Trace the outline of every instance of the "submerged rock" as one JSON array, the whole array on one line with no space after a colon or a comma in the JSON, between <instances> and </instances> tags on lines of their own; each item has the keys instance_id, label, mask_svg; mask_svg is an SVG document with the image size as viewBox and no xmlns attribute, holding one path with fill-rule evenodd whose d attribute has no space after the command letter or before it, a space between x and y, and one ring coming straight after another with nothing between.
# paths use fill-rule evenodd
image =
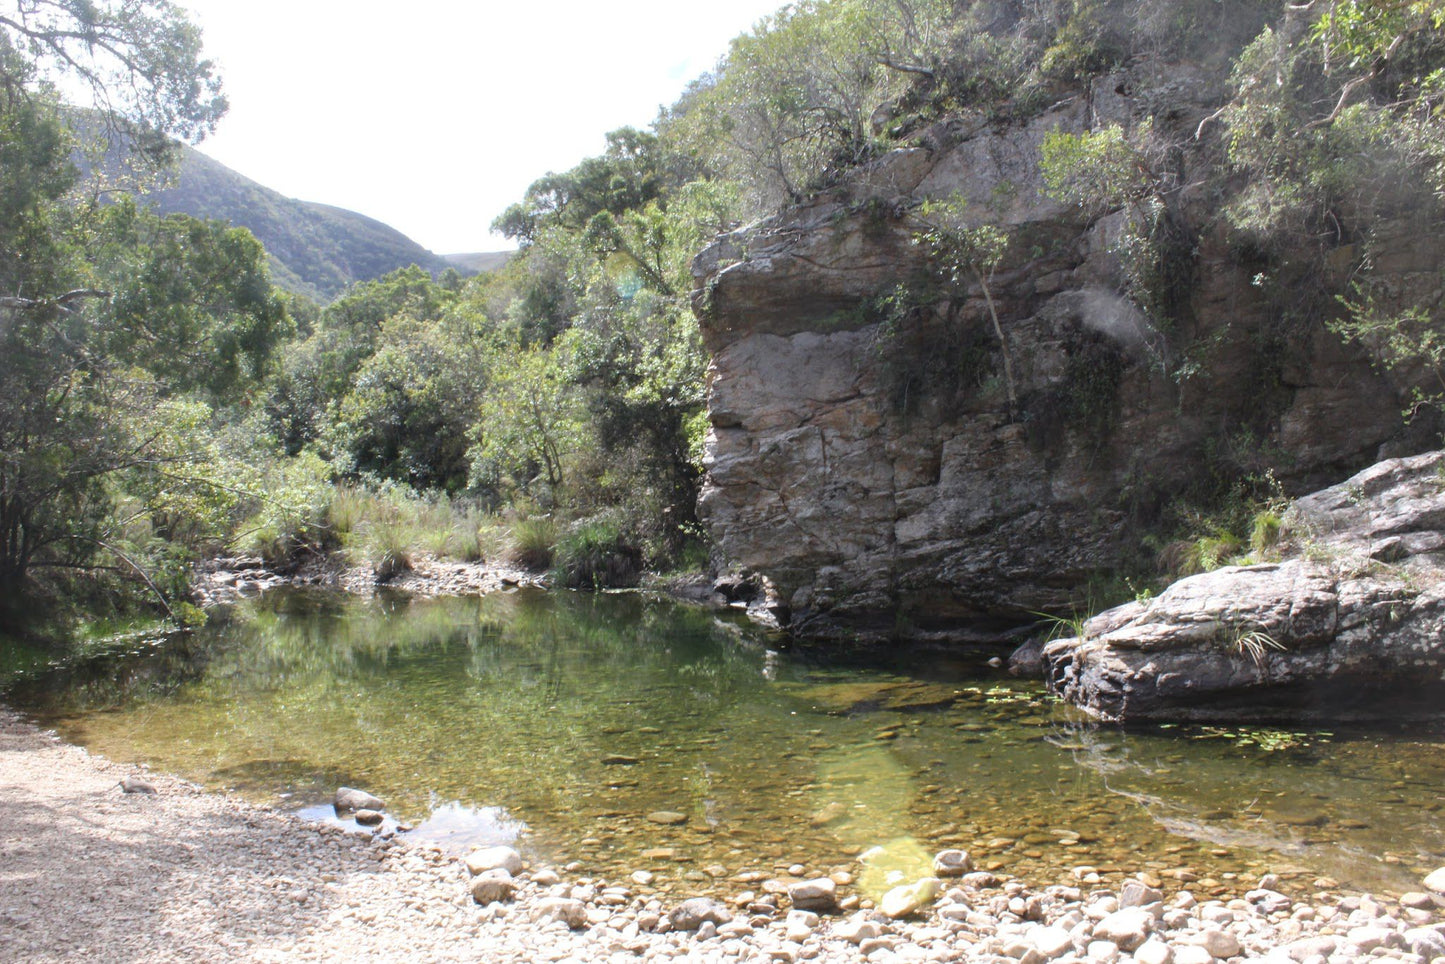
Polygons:
<instances>
[{"instance_id":1,"label":"submerged rock","mask_svg":"<svg viewBox=\"0 0 1445 964\"><path fill-rule=\"evenodd\" d=\"M896 887L886 893L879 904L879 910L889 918L897 919L913 915L937 896L941 883L935 878L925 878L913 884Z\"/></svg>"},{"instance_id":2,"label":"submerged rock","mask_svg":"<svg viewBox=\"0 0 1445 964\"><path fill-rule=\"evenodd\" d=\"M1050 690L1105 720L1288 718L1325 721L1388 716L1437 716L1445 663L1445 452L1382 462L1343 483L1297 501L1286 517L1287 546L1297 556L1281 562L1225 568L1178 581L1156 599L1127 604L1089 619L1081 636L1056 640L1044 648Z\"/></svg>"}]
</instances>

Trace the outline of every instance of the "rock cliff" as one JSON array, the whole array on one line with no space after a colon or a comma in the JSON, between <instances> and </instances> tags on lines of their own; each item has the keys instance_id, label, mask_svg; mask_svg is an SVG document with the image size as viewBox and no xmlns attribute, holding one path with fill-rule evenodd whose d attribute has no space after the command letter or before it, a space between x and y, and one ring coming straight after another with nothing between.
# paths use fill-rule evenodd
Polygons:
<instances>
[{"instance_id":1,"label":"rock cliff","mask_svg":"<svg viewBox=\"0 0 1445 964\"><path fill-rule=\"evenodd\" d=\"M1138 534L1169 500L1233 474L1271 470L1295 493L1338 479L1384 455L1421 450L1402 434L1400 391L1323 326L1355 252L1333 252L1334 276L1270 264L1275 284L1256 283L1266 264L1219 223L1220 195L1196 172L1219 161L1219 147L1192 134L1224 96L1217 80L1177 64L1112 76L1029 120L1010 122L955 117L869 164L823 196L719 240L696 260L694 304L711 357L707 475L700 508L728 567L762 576L797 635L950 639L985 633L1085 603L1088 582L1139 553ZM1132 125L1145 115L1176 134L1180 218L1190 226L1168 317L1154 322L1126 295L1116 245L1123 214L1090 218L1044 195L1039 146L1050 130L1080 131L1113 121ZM983 284L940 286L926 246L917 243L919 202L961 196L978 223L998 224L1011 239L1003 262ZM1438 285L1440 253L1409 241L1417 227L1402 223L1383 249L1398 288ZM991 299L1006 345L993 333Z\"/></svg>"},{"instance_id":2,"label":"rock cliff","mask_svg":"<svg viewBox=\"0 0 1445 964\"><path fill-rule=\"evenodd\" d=\"M1123 605L1088 620L1081 636L1052 641L1043 649L1048 681L1052 691L1106 720L1341 719L1419 715L1437 719L1445 687L1445 452L1383 462L1340 484L1296 501L1287 517L1287 562L1227 568L1178 581L1156 599Z\"/></svg>"}]
</instances>

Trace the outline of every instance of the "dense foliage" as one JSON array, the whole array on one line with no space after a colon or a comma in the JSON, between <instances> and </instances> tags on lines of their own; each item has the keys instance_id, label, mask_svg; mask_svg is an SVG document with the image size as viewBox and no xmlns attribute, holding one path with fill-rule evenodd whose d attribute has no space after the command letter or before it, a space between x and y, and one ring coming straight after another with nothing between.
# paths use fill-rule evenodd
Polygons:
<instances>
[{"instance_id":1,"label":"dense foliage","mask_svg":"<svg viewBox=\"0 0 1445 964\"><path fill-rule=\"evenodd\" d=\"M394 573L419 549L473 558L506 551L496 532L511 527L513 558L535 564L555 558L570 585L632 581L639 565L697 564L706 552L694 517L703 441L704 350L689 303L692 258L714 235L817 191L940 119L966 113L996 124L1028 118L1102 74L1143 58L1191 60L1221 80L1220 108L1194 136L1218 138L1227 227L1256 255L1358 242L1363 253L1339 334L1372 345L1386 364L1432 368L1445 387L1437 304L1404 303L1370 284L1370 226L1382 212L1437 209L1445 190L1445 11L1440 0L1317 0L1312 5L1250 0L799 0L765 19L646 129L612 131L601 154L539 178L494 226L521 246L505 267L471 280L412 267L352 288L324 307L273 291L266 253L247 231L182 216L161 217L128 201L104 204L74 163L78 127L121 134L110 146L149 166L174 158L173 137L197 139L213 126L225 105L194 26L167 0L7 0L0 10L0 598L12 602L82 572L92 591L139 585L165 601L180 598L193 559L228 547L259 551L277 563L344 546ZM1124 215L1122 291L1164 328L1171 322L1169 265L1189 256L1176 145L1148 120L1049 138L1041 158L1051 190L1063 201ZM950 201L911 212L943 286L989 286L1009 237ZM86 115L62 106L59 89L88 96Z\"/></svg>"}]
</instances>

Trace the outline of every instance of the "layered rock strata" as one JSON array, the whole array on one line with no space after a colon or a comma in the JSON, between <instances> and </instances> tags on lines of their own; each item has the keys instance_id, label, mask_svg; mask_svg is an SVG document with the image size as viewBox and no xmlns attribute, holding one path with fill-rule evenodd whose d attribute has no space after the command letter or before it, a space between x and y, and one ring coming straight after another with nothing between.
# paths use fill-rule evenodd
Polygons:
<instances>
[{"instance_id":1,"label":"layered rock strata","mask_svg":"<svg viewBox=\"0 0 1445 964\"><path fill-rule=\"evenodd\" d=\"M1226 568L1181 580L1155 599L1127 604L1089 619L1080 635L1046 644L1043 655L1050 690L1102 718L1115 721L1283 719L1330 720L1418 715L1437 719L1445 687L1445 452L1383 462L1340 484L1297 501L1287 515L1287 559L1269 564Z\"/></svg>"},{"instance_id":2,"label":"layered rock strata","mask_svg":"<svg viewBox=\"0 0 1445 964\"><path fill-rule=\"evenodd\" d=\"M1152 116L1159 131L1178 135L1180 184L1193 183L1197 167L1218 161L1218 146L1194 141L1193 131L1223 96L1216 82L1173 64L1114 77L1030 120L1010 123L955 118L867 166L825 196L721 239L697 258L695 303L711 358L707 476L700 509L728 566L767 579L775 605L798 635L963 638L1086 603L1088 581L1137 555L1140 521L1158 517L1165 503L1228 476L1271 470L1294 491L1307 491L1388 455L1420 450L1401 438L1400 391L1323 326L1338 278L1289 278L1289 267L1250 256L1219 223L1220 198L1196 186L1176 191L1181 221L1193 226L1169 317L1150 322L1123 280L1117 242L1124 214L1090 218L1045 196L1039 148L1051 130L1075 131ZM943 285L921 236L920 202L963 197L968 217L1000 226L1011 238L1003 263L982 280ZM1440 252L1412 243L1402 227L1385 260L1400 292L1438 283ZM1318 305L1302 304L1301 291L1315 291ZM1333 261L1346 269L1353 254L1346 249ZM994 334L990 301L1005 337Z\"/></svg>"}]
</instances>

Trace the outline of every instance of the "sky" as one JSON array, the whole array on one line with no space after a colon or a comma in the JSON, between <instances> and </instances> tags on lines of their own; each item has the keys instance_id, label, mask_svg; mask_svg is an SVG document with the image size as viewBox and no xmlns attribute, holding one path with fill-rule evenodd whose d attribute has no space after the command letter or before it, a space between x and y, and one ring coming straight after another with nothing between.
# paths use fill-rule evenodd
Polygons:
<instances>
[{"instance_id":1,"label":"sky","mask_svg":"<svg viewBox=\"0 0 1445 964\"><path fill-rule=\"evenodd\" d=\"M381 220L440 254L502 249L512 244L490 233L491 221L547 171L562 171L605 149L604 133L625 125L644 127L696 77L714 66L730 40L779 6L781 0L410 0L406 3L367 0L177 0L203 29L206 54L219 63L231 106L228 115L198 149L240 173L291 197L344 207Z\"/></svg>"}]
</instances>

